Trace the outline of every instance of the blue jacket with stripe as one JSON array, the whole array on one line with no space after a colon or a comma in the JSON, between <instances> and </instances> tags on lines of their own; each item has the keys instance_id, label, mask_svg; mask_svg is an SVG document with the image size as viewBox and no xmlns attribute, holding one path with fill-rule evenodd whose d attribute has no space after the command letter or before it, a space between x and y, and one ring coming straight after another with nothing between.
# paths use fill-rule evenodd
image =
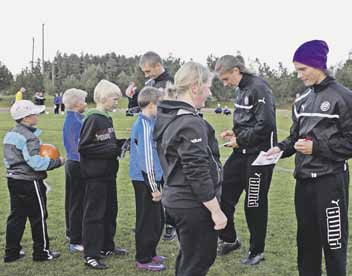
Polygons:
<instances>
[{"instance_id":1,"label":"blue jacket with stripe","mask_svg":"<svg viewBox=\"0 0 352 276\"><path fill-rule=\"evenodd\" d=\"M7 177L10 178L24 180L38 180L45 179L47 175L46 171L59 167L61 163L60 159L52 160L47 157L42 157L39 155L40 141L38 137L41 133L41 130L21 124L17 124L13 129L6 133L3 141L4 147L4 161L7 172Z\"/></svg>"},{"instance_id":2,"label":"blue jacket with stripe","mask_svg":"<svg viewBox=\"0 0 352 276\"><path fill-rule=\"evenodd\" d=\"M153 140L153 132L155 121L153 118L149 118L145 116L141 113L139 113L138 117L134 124L132 128L131 137L130 160L129 175L132 180L140 181L144 181L149 187L152 192L157 191L158 187L157 182L161 181L163 173L161 167L156 148L156 144Z\"/></svg>"}]
</instances>

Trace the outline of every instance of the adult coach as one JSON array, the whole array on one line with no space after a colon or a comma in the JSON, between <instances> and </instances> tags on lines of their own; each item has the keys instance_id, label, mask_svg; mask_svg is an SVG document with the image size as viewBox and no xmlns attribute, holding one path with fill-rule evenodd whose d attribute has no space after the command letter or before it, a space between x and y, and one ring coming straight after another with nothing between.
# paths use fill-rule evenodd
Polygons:
<instances>
[{"instance_id":1,"label":"adult coach","mask_svg":"<svg viewBox=\"0 0 352 276\"><path fill-rule=\"evenodd\" d=\"M245 213L250 235L250 243L248 256L242 260L242 264L255 265L264 259L264 252L268 213L268 201L267 197L273 172L273 165L265 166L251 166L260 151L265 151L276 145L277 139L274 96L268 84L262 79L249 73L246 68L242 56L225 55L218 60L215 67L215 71L226 86L237 87L235 94L235 110L233 114L233 131L225 131L220 134L224 139L229 140L228 146L233 148L233 152L227 160L224 166L224 179L222 187L221 207L228 219L228 223L225 229L220 232L220 241L218 247L218 254L223 255L240 248L241 244L237 237L234 221L235 207L244 189L246 191L245 206Z\"/></svg>"},{"instance_id":2,"label":"adult coach","mask_svg":"<svg viewBox=\"0 0 352 276\"><path fill-rule=\"evenodd\" d=\"M302 44L296 51L293 58L294 65L299 77L309 89L302 96L296 99L292 109L292 125L289 137L268 151L268 155L283 151L283 158L295 154L295 170L294 175L296 179L295 204L297 223L298 270L300 276L310 275L315 276L322 275L322 248L325 257L327 276L346 276L346 264L348 233L348 200L349 176L347 160L352 157L352 92L335 81L327 72L327 55L329 50L326 42L319 40L313 40Z\"/></svg>"}]
</instances>

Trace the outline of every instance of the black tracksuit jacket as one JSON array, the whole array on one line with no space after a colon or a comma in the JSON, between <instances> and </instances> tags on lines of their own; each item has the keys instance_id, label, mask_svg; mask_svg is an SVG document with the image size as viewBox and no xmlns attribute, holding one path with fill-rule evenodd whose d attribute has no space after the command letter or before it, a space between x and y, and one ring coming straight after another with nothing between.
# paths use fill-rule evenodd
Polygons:
<instances>
[{"instance_id":1,"label":"black tracksuit jacket","mask_svg":"<svg viewBox=\"0 0 352 276\"><path fill-rule=\"evenodd\" d=\"M277 135L275 113L275 100L269 85L262 79L251 74L243 73L242 78L235 92L235 109L233 115L233 130L236 136L239 147L233 150L236 152L238 151L245 154L256 154L262 151L266 151L277 143Z\"/></svg>"},{"instance_id":2,"label":"black tracksuit jacket","mask_svg":"<svg viewBox=\"0 0 352 276\"><path fill-rule=\"evenodd\" d=\"M145 84L147 86L151 86L157 88L165 88L168 82L173 83L174 81L173 77L169 74L167 70L166 70L161 74L157 77L158 78L148 80ZM129 101L128 108L133 108L138 107L138 95L140 91L137 91L133 96L132 98L129 98Z\"/></svg>"},{"instance_id":3,"label":"black tracksuit jacket","mask_svg":"<svg viewBox=\"0 0 352 276\"><path fill-rule=\"evenodd\" d=\"M95 110L90 110L84 120L81 130L78 150L80 154L81 170L82 179L107 178L115 177L118 169L118 162L117 158L121 152L121 145L126 139L117 140L115 134L112 118L106 113Z\"/></svg>"},{"instance_id":4,"label":"black tracksuit jacket","mask_svg":"<svg viewBox=\"0 0 352 276\"><path fill-rule=\"evenodd\" d=\"M163 205L170 208L191 208L203 206L202 202L208 201L212 199L216 196L219 200L221 190L222 170L219 151L214 129L203 119L196 114L196 110L190 105L184 102L167 100L160 103L158 107L158 112L154 132L154 139L157 143L158 154L163 171L165 180L162 199Z\"/></svg>"},{"instance_id":5,"label":"black tracksuit jacket","mask_svg":"<svg viewBox=\"0 0 352 276\"><path fill-rule=\"evenodd\" d=\"M314 178L330 174L335 174L345 170L346 160L352 157L352 92L348 89L339 84L331 77L327 76L320 84L311 87L300 97L294 102L292 110L292 119L293 123L288 137L278 145L284 152L283 157L287 157L296 153L295 160L295 170L294 174L296 178ZM299 139L309 139L313 141L313 150L312 155L306 155L295 151L294 144Z\"/></svg>"}]
</instances>

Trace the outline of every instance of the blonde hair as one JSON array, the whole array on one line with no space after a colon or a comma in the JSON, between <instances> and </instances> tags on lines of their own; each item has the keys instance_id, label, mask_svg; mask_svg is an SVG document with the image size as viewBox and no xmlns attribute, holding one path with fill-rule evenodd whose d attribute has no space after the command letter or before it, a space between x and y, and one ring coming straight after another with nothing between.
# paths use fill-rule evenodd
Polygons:
<instances>
[{"instance_id":1,"label":"blonde hair","mask_svg":"<svg viewBox=\"0 0 352 276\"><path fill-rule=\"evenodd\" d=\"M189 91L193 85L201 86L207 82L212 79L212 75L208 69L204 66L196 62L191 61L186 63L176 72L175 77L175 81L174 85L176 90L176 96L184 94Z\"/></svg>"},{"instance_id":2,"label":"blonde hair","mask_svg":"<svg viewBox=\"0 0 352 276\"><path fill-rule=\"evenodd\" d=\"M70 88L64 92L62 100L67 109L72 109L75 104L82 102L84 102L86 97L87 97L87 92L79 89L74 88Z\"/></svg>"},{"instance_id":3,"label":"blonde hair","mask_svg":"<svg viewBox=\"0 0 352 276\"><path fill-rule=\"evenodd\" d=\"M102 103L106 100L105 99L113 96L117 96L119 99L122 95L120 88L115 84L109 81L103 79L97 84L94 90L94 102L97 103Z\"/></svg>"}]
</instances>

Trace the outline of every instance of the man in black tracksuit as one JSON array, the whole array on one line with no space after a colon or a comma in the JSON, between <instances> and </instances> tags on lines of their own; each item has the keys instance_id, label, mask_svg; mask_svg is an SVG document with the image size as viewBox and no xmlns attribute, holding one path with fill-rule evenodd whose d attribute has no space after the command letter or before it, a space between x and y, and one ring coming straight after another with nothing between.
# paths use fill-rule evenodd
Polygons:
<instances>
[{"instance_id":1,"label":"man in black tracksuit","mask_svg":"<svg viewBox=\"0 0 352 276\"><path fill-rule=\"evenodd\" d=\"M293 122L289 137L270 150L267 154L283 151L283 158L295 154L295 170L294 175L296 179L295 204L297 223L298 271L300 276L322 276L322 248L325 256L327 276L345 276L348 234L348 200L349 176L347 160L352 157L352 92L338 83L326 73L326 63L328 47L324 41L314 40L305 43L298 48L293 59L298 75L309 88L302 96L296 99L292 109L292 118Z\"/></svg>"},{"instance_id":2,"label":"man in black tracksuit","mask_svg":"<svg viewBox=\"0 0 352 276\"><path fill-rule=\"evenodd\" d=\"M249 255L241 263L252 265L259 263L264 257L265 240L267 227L268 209L268 201L267 197L270 185L274 165L264 166L251 166L260 151L265 151L277 143L277 138L274 97L268 84L262 79L247 72L242 57L226 55L219 59L215 69L225 86L237 86L235 97L235 110L233 114L233 131L223 131L221 137L231 140L227 146L233 147L233 151L224 166L224 180L222 186L221 207L228 219L228 223L225 229L220 232L220 240L218 248L218 255L224 255L239 248L241 244L237 237L234 222L234 215L235 207L243 191L246 190L245 207L245 213L250 235Z\"/></svg>"}]
</instances>

